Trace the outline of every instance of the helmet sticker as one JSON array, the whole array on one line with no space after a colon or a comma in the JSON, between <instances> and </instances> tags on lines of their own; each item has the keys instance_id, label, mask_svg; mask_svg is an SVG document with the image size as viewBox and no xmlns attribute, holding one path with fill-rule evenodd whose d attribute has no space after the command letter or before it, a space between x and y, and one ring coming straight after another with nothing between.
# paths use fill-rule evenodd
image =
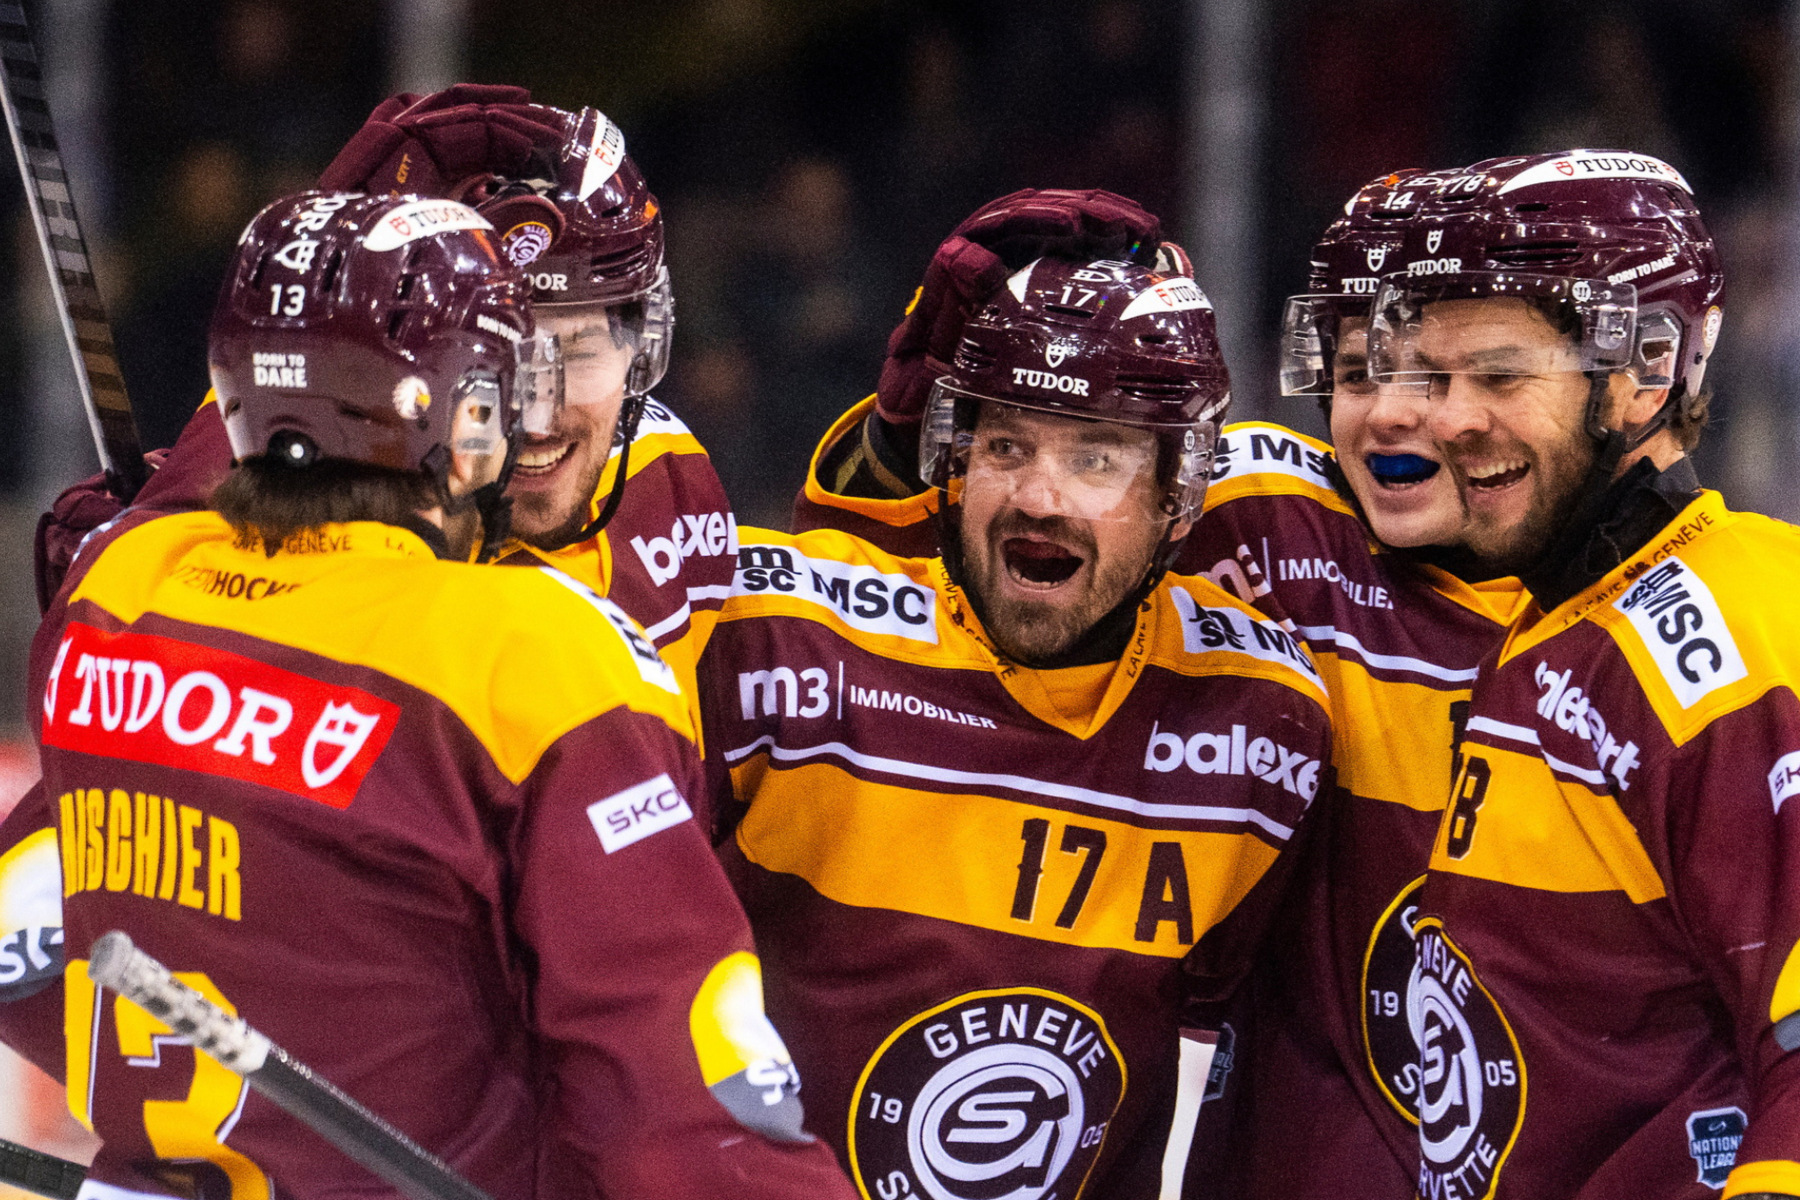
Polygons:
<instances>
[{"instance_id":1,"label":"helmet sticker","mask_svg":"<svg viewBox=\"0 0 1800 1200\"><path fill-rule=\"evenodd\" d=\"M256 385L260 387L303 389L308 387L305 355L300 353L262 352L253 352L253 378Z\"/></svg>"},{"instance_id":2,"label":"helmet sticker","mask_svg":"<svg viewBox=\"0 0 1800 1200\"><path fill-rule=\"evenodd\" d=\"M303 273L310 269L321 241L303 236L287 243L272 256L274 261L297 273Z\"/></svg>"},{"instance_id":3,"label":"helmet sticker","mask_svg":"<svg viewBox=\"0 0 1800 1200\"><path fill-rule=\"evenodd\" d=\"M554 232L546 222L539 220L527 220L513 226L501 236L501 249L508 260L517 266L524 266L532 262L549 248L554 237Z\"/></svg>"},{"instance_id":4,"label":"helmet sticker","mask_svg":"<svg viewBox=\"0 0 1800 1200\"><path fill-rule=\"evenodd\" d=\"M1704 319L1702 338L1703 351L1707 354L1711 354L1717 339L1722 321L1722 310L1716 305L1709 308Z\"/></svg>"},{"instance_id":5,"label":"helmet sticker","mask_svg":"<svg viewBox=\"0 0 1800 1200\"><path fill-rule=\"evenodd\" d=\"M1677 169L1661 160L1643 155L1596 152L1575 152L1529 168L1507 180L1497 189L1500 195L1533 185L1571 180L1616 179L1640 179L1673 184L1692 195L1693 188Z\"/></svg>"},{"instance_id":6,"label":"helmet sticker","mask_svg":"<svg viewBox=\"0 0 1800 1200\"><path fill-rule=\"evenodd\" d=\"M1151 313L1162 312L1177 312L1198 309L1212 309L1212 304L1192 278L1173 277L1155 284L1134 298L1119 318L1123 321Z\"/></svg>"},{"instance_id":7,"label":"helmet sticker","mask_svg":"<svg viewBox=\"0 0 1800 1200\"><path fill-rule=\"evenodd\" d=\"M419 200L398 207L385 214L363 240L363 247L374 252L393 250L425 237L456 230L492 230L491 224L472 209L460 203L444 200Z\"/></svg>"},{"instance_id":8,"label":"helmet sticker","mask_svg":"<svg viewBox=\"0 0 1800 1200\"><path fill-rule=\"evenodd\" d=\"M396 386L393 398L395 409L403 419L411 420L428 410L432 399L428 386L424 380L417 376L406 376Z\"/></svg>"},{"instance_id":9,"label":"helmet sticker","mask_svg":"<svg viewBox=\"0 0 1800 1200\"><path fill-rule=\"evenodd\" d=\"M1045 361L1047 366L1053 369L1059 367L1066 358L1079 352L1080 344L1071 339L1057 339L1045 347Z\"/></svg>"},{"instance_id":10,"label":"helmet sticker","mask_svg":"<svg viewBox=\"0 0 1800 1200\"><path fill-rule=\"evenodd\" d=\"M1034 261L1013 274L1007 281L1006 286L1017 301L1024 303L1031 274L1041 260Z\"/></svg>"},{"instance_id":11,"label":"helmet sticker","mask_svg":"<svg viewBox=\"0 0 1800 1200\"><path fill-rule=\"evenodd\" d=\"M576 199L584 201L603 185L617 172L625 157L625 140L622 130L603 114L596 113L596 127Z\"/></svg>"}]
</instances>

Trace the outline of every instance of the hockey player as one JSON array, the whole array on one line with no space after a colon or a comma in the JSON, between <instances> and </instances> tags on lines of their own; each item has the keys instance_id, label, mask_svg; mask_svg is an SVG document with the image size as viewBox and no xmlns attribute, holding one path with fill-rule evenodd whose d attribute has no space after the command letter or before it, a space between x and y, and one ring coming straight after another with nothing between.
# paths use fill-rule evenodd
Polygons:
<instances>
[{"instance_id":1,"label":"hockey player","mask_svg":"<svg viewBox=\"0 0 1800 1200\"><path fill-rule=\"evenodd\" d=\"M1462 174L1412 172L1386 177L1361 190L1315 248L1310 293L1291 300L1284 338L1283 391L1324 399L1343 468L1328 445L1269 422L1229 425L1220 440L1204 519L1183 545L1175 570L1210 577L1308 642L1332 698L1337 770L1278 938L1288 951L1261 964L1252 994L1235 1006L1215 1072L1224 1095L1203 1111L1198 1156L1189 1177L1199 1194L1294 1198L1343 1196L1407 1200L1416 1185L1418 1150L1404 1075L1415 1068L1410 1043L1371 1056L1364 1036L1366 995L1403 996L1411 959L1395 979L1385 957L1364 972L1371 945L1391 939L1422 878L1450 780L1456 720L1480 661L1523 601L1516 578L1496 577L1459 548L1465 517L1415 391L1376 392L1367 375L1366 328L1378 274L1400 259L1402 237L1418 198ZM892 340L878 398L852 411L823 442L795 515L799 522L840 526L904 548L933 543L932 493L883 492L882 474L864 464L898 457L909 390L940 367L922 345L955 346L965 314L956 306L986 262L959 232L935 256L919 300ZM963 229L1014 254L1044 229L1042 220L1021 222L1012 196L979 212Z\"/></svg>"},{"instance_id":2,"label":"hockey player","mask_svg":"<svg viewBox=\"0 0 1800 1200\"><path fill-rule=\"evenodd\" d=\"M943 555L901 559L842 532L746 533L738 574L699 673L710 760L741 817L726 848L766 961L771 1016L794 1031L815 1130L834 1145L867 1197L1154 1196L1178 1091L1197 1101L1205 1076L1178 1070L1183 1023L1209 1015L1246 970L1286 874L1294 830L1329 777L1326 699L1298 642L1208 581L1163 573L1197 516L1228 391L1209 304L1192 280L1123 261L1042 259L1010 275L960 330L960 349L926 400L921 476L932 488Z\"/></svg>"},{"instance_id":3,"label":"hockey player","mask_svg":"<svg viewBox=\"0 0 1800 1200\"><path fill-rule=\"evenodd\" d=\"M612 599L640 624L686 681L730 579L735 550L735 523L723 489L703 449L677 417L649 395L667 368L673 316L661 214L616 125L594 109L571 112L533 103L522 87L460 85L422 97L406 93L382 103L321 176L321 187L378 194L417 193L469 201L495 223L505 254L528 273L541 326L562 336L567 403L551 429L525 436L511 486L513 533L501 561L521 565L552 564ZM201 506L231 462L215 406L204 405L138 499L139 506L175 511ZM63 496L39 536L40 600L47 604L82 534L118 510L96 477Z\"/></svg>"},{"instance_id":4,"label":"hockey player","mask_svg":"<svg viewBox=\"0 0 1800 1200\"><path fill-rule=\"evenodd\" d=\"M1535 599L1512 624L1474 686L1456 777L1424 886L1394 937L1371 948L1408 987L1369 1020L1374 1054L1412 1048L1422 1197L1800 1196L1800 809L1790 801L1800 775L1800 655L1780 599L1800 585L1800 538L1789 525L1727 510L1717 493L1699 489L1688 459L1708 410L1701 380L1719 330L1721 278L1717 255L1682 176L1664 163L1632 153L1573 151L1482 162L1423 197L1405 236L1402 273L1384 276L1374 311L1368 358L1378 381L1423 393L1439 459L1467 513L1466 543L1496 570L1517 570Z\"/></svg>"},{"instance_id":5,"label":"hockey player","mask_svg":"<svg viewBox=\"0 0 1800 1200\"><path fill-rule=\"evenodd\" d=\"M209 510L169 515L134 509L90 540L33 645L30 680L48 804L9 817L0 896L31 893L20 872L61 880L67 943L63 1029L70 1109L104 1140L84 1190L108 1197L366 1193L373 1181L142 1010L89 982L84 951L101 932L121 927L192 986L256 1025L496 1196L851 1196L826 1149L802 1133L793 1067L760 1006L759 970L746 922L688 804L704 787L686 708L672 673L618 608L566 574L476 566L523 430L554 428L555 380L536 376L527 407L519 360L534 341L525 283L482 216L455 202L314 193L275 203L254 221L241 241L211 332L211 373L236 462Z\"/></svg>"}]
</instances>

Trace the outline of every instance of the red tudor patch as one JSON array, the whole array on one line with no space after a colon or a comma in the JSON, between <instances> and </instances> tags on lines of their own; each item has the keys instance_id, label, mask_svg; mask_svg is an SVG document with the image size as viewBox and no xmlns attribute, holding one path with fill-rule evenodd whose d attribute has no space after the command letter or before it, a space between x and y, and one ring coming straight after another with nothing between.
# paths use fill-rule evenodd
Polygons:
<instances>
[{"instance_id":1,"label":"red tudor patch","mask_svg":"<svg viewBox=\"0 0 1800 1200\"><path fill-rule=\"evenodd\" d=\"M44 694L43 743L72 751L199 771L275 788L340 809L347 807L388 740L399 717L399 706L352 687L332 685L233 653L160 636L131 633L109 634L80 623L72 624L59 649Z\"/></svg>"}]
</instances>

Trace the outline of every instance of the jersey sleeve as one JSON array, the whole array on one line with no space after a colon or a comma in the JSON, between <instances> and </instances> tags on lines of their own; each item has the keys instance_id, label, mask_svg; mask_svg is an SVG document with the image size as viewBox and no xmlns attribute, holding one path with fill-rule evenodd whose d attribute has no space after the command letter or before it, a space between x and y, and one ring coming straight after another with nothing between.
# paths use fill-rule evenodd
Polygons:
<instances>
[{"instance_id":1,"label":"jersey sleeve","mask_svg":"<svg viewBox=\"0 0 1800 1200\"><path fill-rule=\"evenodd\" d=\"M559 739L523 784L515 925L537 966L530 1013L556 1083L549 1117L559 1158L588 1167L603 1194L639 1197L848 1197L853 1195L826 1147L803 1133L796 1072L779 1036L763 1014L760 970L747 923L694 815L702 785L698 760L690 745L655 717L620 709L610 712Z\"/></svg>"},{"instance_id":2,"label":"jersey sleeve","mask_svg":"<svg viewBox=\"0 0 1800 1200\"><path fill-rule=\"evenodd\" d=\"M1666 853L1670 897L1716 990L1733 1018L1739 1056L1750 1088L1751 1112L1724 1195L1800 1194L1800 998L1800 801L1791 797L1800 793L1800 702L1785 688L1777 688L1745 707L1718 718L1687 743L1670 749L1662 762L1651 761L1624 798L1629 812L1636 792L1644 804L1663 805L1660 830L1651 830L1651 854Z\"/></svg>"},{"instance_id":3,"label":"jersey sleeve","mask_svg":"<svg viewBox=\"0 0 1800 1200\"><path fill-rule=\"evenodd\" d=\"M869 428L876 401L872 395L846 411L821 438L809 466L806 479L794 503L792 526L794 533L825 528L846 532L899 557L928 557L937 554L936 492L902 478L903 469L872 440Z\"/></svg>"},{"instance_id":4,"label":"jersey sleeve","mask_svg":"<svg viewBox=\"0 0 1800 1200\"><path fill-rule=\"evenodd\" d=\"M55 814L40 782L32 786L0 826L0 1039L41 1070L60 1081L64 1078L63 994L61 981L64 962L61 873Z\"/></svg>"}]
</instances>

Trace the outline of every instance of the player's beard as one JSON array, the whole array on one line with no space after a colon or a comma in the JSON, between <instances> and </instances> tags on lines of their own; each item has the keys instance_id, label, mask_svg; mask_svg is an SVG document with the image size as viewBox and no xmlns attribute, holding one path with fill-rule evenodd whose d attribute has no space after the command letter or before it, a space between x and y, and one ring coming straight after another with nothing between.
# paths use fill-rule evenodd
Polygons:
<instances>
[{"instance_id":1,"label":"player's beard","mask_svg":"<svg viewBox=\"0 0 1800 1200\"><path fill-rule=\"evenodd\" d=\"M1524 515L1510 526L1471 519L1465 544L1490 570L1513 575L1529 568L1541 556L1578 505L1598 454L1592 439L1579 424L1569 429L1559 442L1530 450L1533 491ZM1477 443L1470 448L1478 451L1483 448Z\"/></svg>"},{"instance_id":2,"label":"player's beard","mask_svg":"<svg viewBox=\"0 0 1800 1200\"><path fill-rule=\"evenodd\" d=\"M965 545L964 560L982 623L997 648L1009 658L1026 666L1040 666L1067 652L1141 583L1148 570L1148 559L1134 547L1130 552L1101 554L1095 538L1085 523L1058 516L1036 517L1013 509L995 515L979 544ZM1007 592L1001 578L1008 570L1004 546L1006 539L1032 533L1050 538L1082 557L1083 563L1055 598L1036 599Z\"/></svg>"}]
</instances>

